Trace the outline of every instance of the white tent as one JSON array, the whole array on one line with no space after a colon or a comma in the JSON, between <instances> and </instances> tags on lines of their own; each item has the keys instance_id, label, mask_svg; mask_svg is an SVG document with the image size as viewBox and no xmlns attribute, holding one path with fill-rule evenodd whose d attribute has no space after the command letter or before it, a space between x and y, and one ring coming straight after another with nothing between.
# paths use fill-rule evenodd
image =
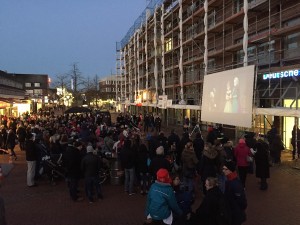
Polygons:
<instances>
[{"instance_id":1,"label":"white tent","mask_svg":"<svg viewBox=\"0 0 300 225\"><path fill-rule=\"evenodd\" d=\"M296 110L298 109L292 108L277 107L275 108L258 108L254 109L254 113L257 115L266 115L277 116L294 117L300 117L300 109Z\"/></svg>"}]
</instances>

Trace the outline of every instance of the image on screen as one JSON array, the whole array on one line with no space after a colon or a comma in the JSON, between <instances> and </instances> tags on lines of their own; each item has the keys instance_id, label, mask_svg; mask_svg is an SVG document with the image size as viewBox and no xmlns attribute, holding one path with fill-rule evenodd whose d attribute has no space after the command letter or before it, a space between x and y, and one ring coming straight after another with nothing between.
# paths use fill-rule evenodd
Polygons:
<instances>
[{"instance_id":1,"label":"image on screen","mask_svg":"<svg viewBox=\"0 0 300 225\"><path fill-rule=\"evenodd\" d=\"M254 65L252 66L243 67L236 69L230 70L212 74L204 76L203 90L201 120L203 121L237 126L250 128L252 123L253 88L254 82Z\"/></svg>"}]
</instances>

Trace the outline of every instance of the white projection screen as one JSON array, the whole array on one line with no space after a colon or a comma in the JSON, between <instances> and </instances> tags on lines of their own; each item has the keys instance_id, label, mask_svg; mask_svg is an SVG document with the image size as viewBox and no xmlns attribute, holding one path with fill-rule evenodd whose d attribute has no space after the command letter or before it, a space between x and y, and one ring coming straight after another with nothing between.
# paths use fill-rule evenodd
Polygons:
<instances>
[{"instance_id":1,"label":"white projection screen","mask_svg":"<svg viewBox=\"0 0 300 225\"><path fill-rule=\"evenodd\" d=\"M251 128L252 124L252 110L253 96L254 74L255 65L251 66L243 67L236 69L230 70L212 74L204 76L202 103L201 121L211 122L236 126Z\"/></svg>"}]
</instances>

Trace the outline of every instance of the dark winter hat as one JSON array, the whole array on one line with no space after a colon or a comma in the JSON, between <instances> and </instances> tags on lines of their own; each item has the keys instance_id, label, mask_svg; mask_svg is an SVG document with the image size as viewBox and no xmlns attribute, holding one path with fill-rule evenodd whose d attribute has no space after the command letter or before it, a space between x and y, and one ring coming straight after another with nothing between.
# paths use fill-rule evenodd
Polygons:
<instances>
[{"instance_id":1,"label":"dark winter hat","mask_svg":"<svg viewBox=\"0 0 300 225\"><path fill-rule=\"evenodd\" d=\"M231 161L225 161L224 166L225 167L232 172L236 171L236 166L235 162L234 162L230 160Z\"/></svg>"}]
</instances>

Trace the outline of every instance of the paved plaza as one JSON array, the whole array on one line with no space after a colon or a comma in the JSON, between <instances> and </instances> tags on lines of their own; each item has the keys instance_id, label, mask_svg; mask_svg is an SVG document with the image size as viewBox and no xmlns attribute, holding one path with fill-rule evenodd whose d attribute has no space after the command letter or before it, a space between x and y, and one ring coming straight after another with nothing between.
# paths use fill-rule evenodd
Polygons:
<instances>
[{"instance_id":1,"label":"paved plaza","mask_svg":"<svg viewBox=\"0 0 300 225\"><path fill-rule=\"evenodd\" d=\"M4 183L0 189L0 195L4 198L8 225L80 225L84 224L89 225L143 225L146 196L138 194L129 197L125 192L123 186L113 186L108 183L103 186L104 199L91 204L89 204L86 198L81 202L72 202L69 197L65 181L60 181L56 186L52 186L45 180L40 181L38 187L27 188L26 183L26 170L25 153L17 150L18 158L10 172L6 175ZM287 161L290 157L290 153L284 153L285 160L282 165L271 168L271 178L269 181L269 189L266 191L260 191L258 181L253 175L249 175L247 180L246 191L248 199L248 206L247 213L248 219L245 225L296 225L300 224L300 216L299 212L300 206L300 171L291 167L292 161ZM1 163L8 163L8 155L0 155ZM83 189L83 183L80 184L81 196L85 197ZM198 196L194 209L199 204L202 196Z\"/></svg>"}]
</instances>

